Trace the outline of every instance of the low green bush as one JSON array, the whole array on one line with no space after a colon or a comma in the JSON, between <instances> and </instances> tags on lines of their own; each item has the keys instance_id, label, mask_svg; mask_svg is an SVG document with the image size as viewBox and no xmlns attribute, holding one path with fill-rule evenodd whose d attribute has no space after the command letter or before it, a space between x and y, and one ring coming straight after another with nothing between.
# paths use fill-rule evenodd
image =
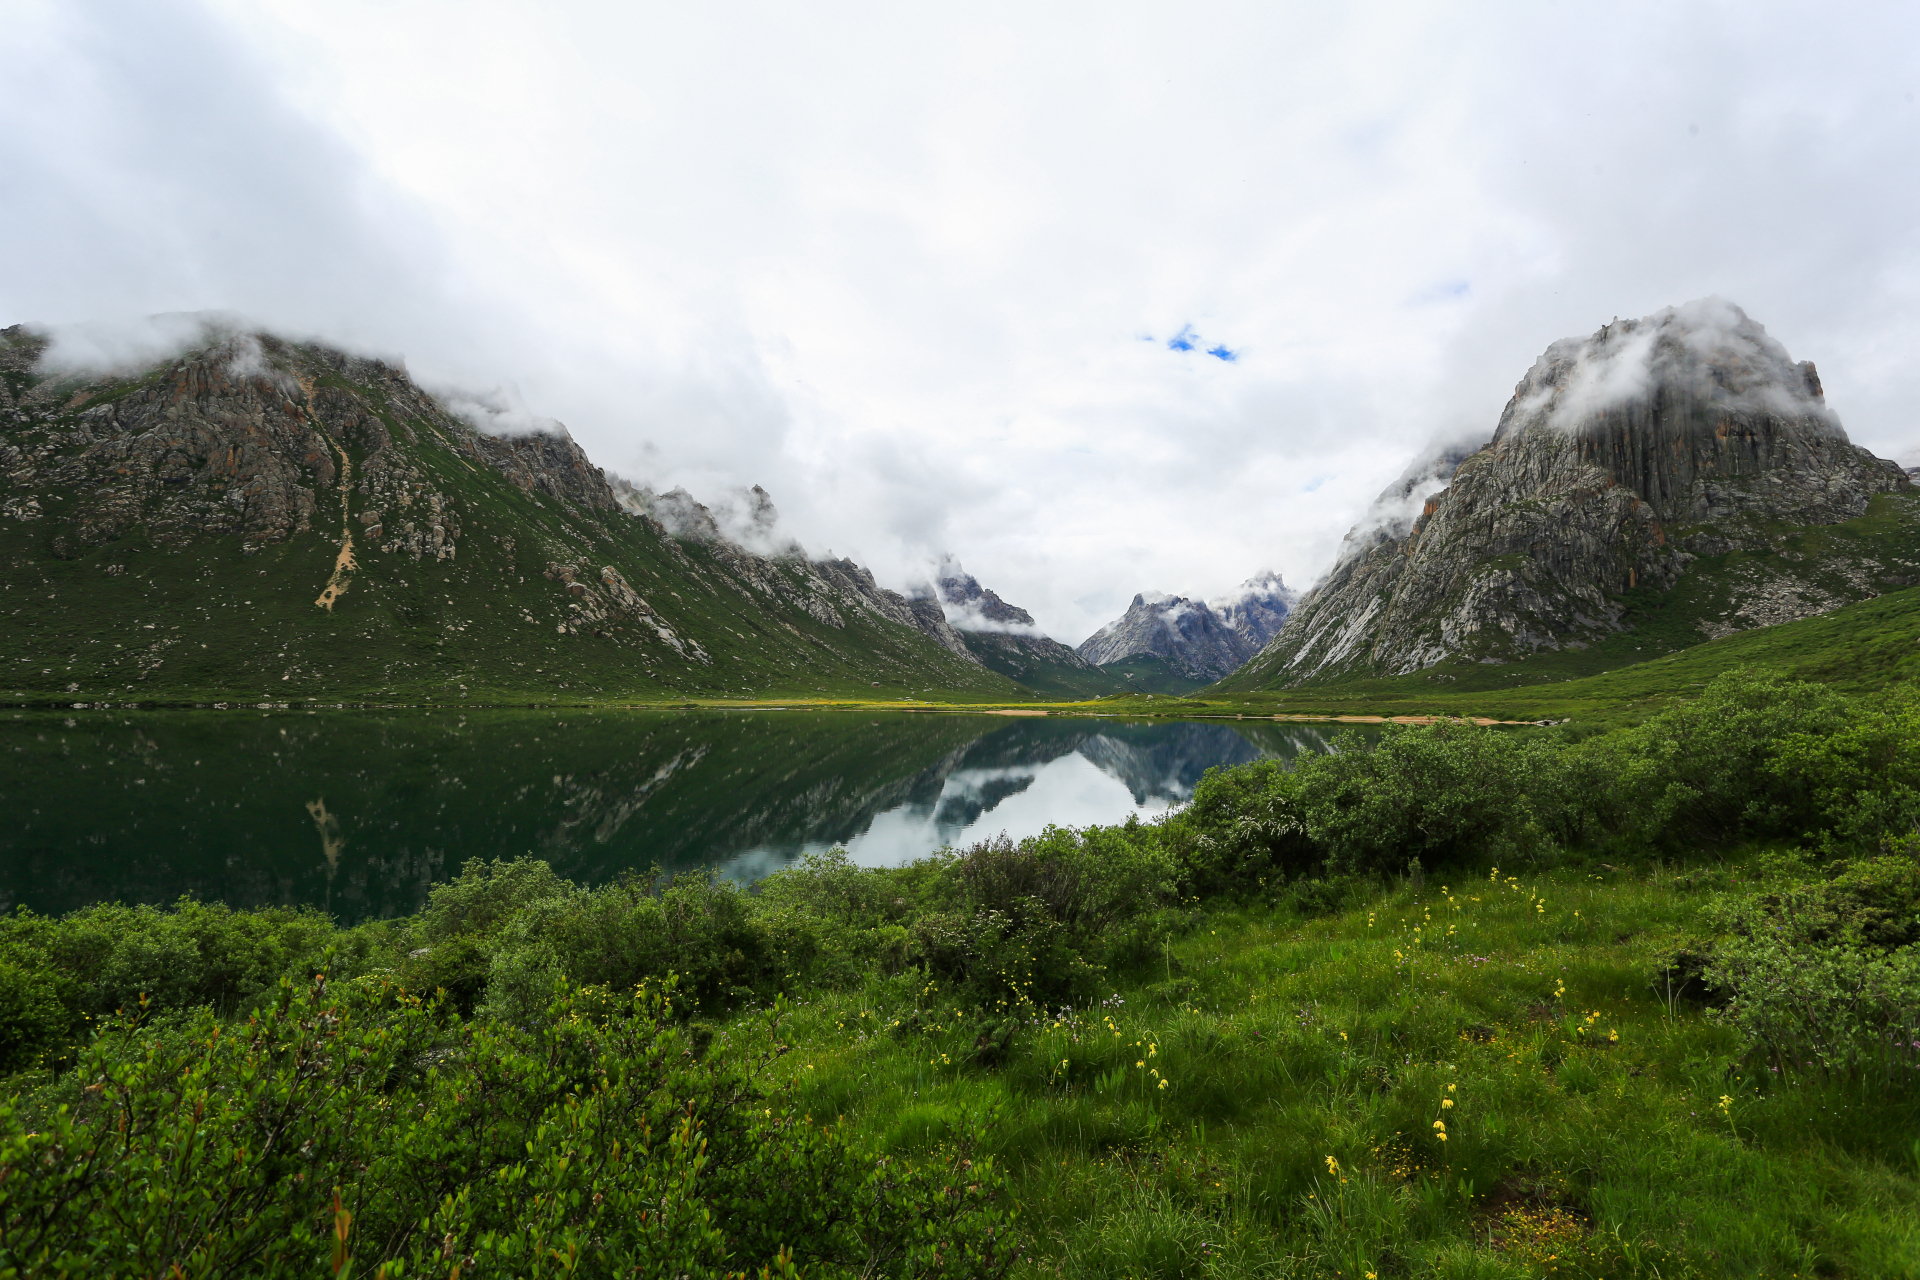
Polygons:
<instances>
[{"instance_id":1,"label":"low green bush","mask_svg":"<svg viewBox=\"0 0 1920 1280\"><path fill-rule=\"evenodd\" d=\"M1708 951L1701 978L1715 996L1715 1015L1736 1028L1776 1072L1817 1071L1823 1076L1888 1081L1920 1071L1920 914L1920 862L1895 855L1841 864L1827 878L1756 893L1723 896L1705 912L1705 922L1721 934Z\"/></svg>"},{"instance_id":2,"label":"low green bush","mask_svg":"<svg viewBox=\"0 0 1920 1280\"><path fill-rule=\"evenodd\" d=\"M141 1005L173 1009L208 1006L223 1014L234 1014L272 991L283 976L311 971L339 931L326 914L307 908L238 909L184 898L172 907L99 905L58 917L41 916L24 908L0 919L0 1072L59 1063L93 1022ZM349 948L358 956L366 953L377 931L369 929Z\"/></svg>"},{"instance_id":3,"label":"low green bush","mask_svg":"<svg viewBox=\"0 0 1920 1280\"><path fill-rule=\"evenodd\" d=\"M738 1062L698 1054L672 1020L671 986L619 999L602 990L559 990L538 1028L447 1020L383 980L336 984L324 979L284 985L271 1002L239 1024L204 1015L183 1036L149 1036L137 1017L119 1021L91 1043L80 1062L81 1104L40 1110L16 1098L0 1108L0 1274L242 1274L261 1277L366 1274L734 1276L769 1268L776 1274L996 1276L1016 1260L996 1170L963 1154L910 1166L861 1153L760 1088Z\"/></svg>"}]
</instances>

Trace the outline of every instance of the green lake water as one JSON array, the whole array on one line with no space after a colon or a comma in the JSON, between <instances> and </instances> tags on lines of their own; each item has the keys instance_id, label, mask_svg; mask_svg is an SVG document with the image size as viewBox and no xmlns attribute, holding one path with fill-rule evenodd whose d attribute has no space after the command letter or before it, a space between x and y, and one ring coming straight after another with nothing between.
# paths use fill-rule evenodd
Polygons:
<instances>
[{"instance_id":1,"label":"green lake water","mask_svg":"<svg viewBox=\"0 0 1920 1280\"><path fill-rule=\"evenodd\" d=\"M315 904L348 921L414 912L432 883L450 877L468 859L536 855L569 877L598 883L628 870L713 868L742 880L756 879L810 851L841 845L864 864L890 864L1005 832L1017 838L1053 823L1075 826L1154 814L1186 800L1207 767L1324 749L1331 732L1299 724L780 711L618 712L77 711L7 713L0 726L0 907L59 912L97 901L168 902L186 894L236 905Z\"/></svg>"}]
</instances>

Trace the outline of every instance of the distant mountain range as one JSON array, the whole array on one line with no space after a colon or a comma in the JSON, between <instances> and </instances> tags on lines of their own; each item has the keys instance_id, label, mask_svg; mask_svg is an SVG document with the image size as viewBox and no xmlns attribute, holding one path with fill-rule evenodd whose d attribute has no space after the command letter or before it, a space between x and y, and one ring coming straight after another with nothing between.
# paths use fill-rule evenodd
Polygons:
<instances>
[{"instance_id":1,"label":"distant mountain range","mask_svg":"<svg viewBox=\"0 0 1920 1280\"><path fill-rule=\"evenodd\" d=\"M959 632L968 651L987 667L1047 696L1065 699L1096 697L1128 690L1126 681L1095 666L1064 644L1043 634L1028 611L1003 601L994 591L985 588L950 555L936 567L932 589L950 624Z\"/></svg>"},{"instance_id":2,"label":"distant mountain range","mask_svg":"<svg viewBox=\"0 0 1920 1280\"><path fill-rule=\"evenodd\" d=\"M1349 533L1332 571L1302 599L1270 571L1211 601L1145 592L1075 649L1060 643L949 557L907 591L887 590L851 559L811 556L782 530L772 497L756 485L703 502L605 475L557 423L500 433L483 406L427 393L400 366L206 317L180 354L140 368L96 373L48 364L49 333L19 325L0 333L0 698L36 701L576 701L806 695L969 700L1082 699L1122 692L1248 691L1409 681L1483 688L1495 667L1534 679L1612 669L1700 642L1920 584L1920 497L1909 469L1854 446L1825 402L1819 377L1733 305L1707 299L1552 344L1522 380L1487 443L1433 449L1414 462Z\"/></svg>"},{"instance_id":3,"label":"distant mountain range","mask_svg":"<svg viewBox=\"0 0 1920 1280\"><path fill-rule=\"evenodd\" d=\"M1153 692L1184 693L1207 685L1235 671L1275 636L1288 616L1296 597L1276 572L1264 571L1212 602L1145 592L1136 595L1124 615L1102 627L1078 647L1078 656L1103 670L1123 678L1134 688Z\"/></svg>"},{"instance_id":4,"label":"distant mountain range","mask_svg":"<svg viewBox=\"0 0 1920 1280\"><path fill-rule=\"evenodd\" d=\"M935 566L930 580L902 594L878 588L868 571L848 560L814 561L815 570L880 600L889 617L918 630L952 654L1010 678L1028 691L1055 699L1080 699L1128 691L1128 682L1085 661L1069 647L1043 634L1030 612L1008 603L964 570L959 561L948 554ZM753 548L789 558L803 555L798 543L780 532L778 511L768 493L757 485L727 498L717 512L680 488L661 495L622 480L613 482L617 497L625 508L655 520L675 536L699 542L726 557L752 556Z\"/></svg>"}]
</instances>

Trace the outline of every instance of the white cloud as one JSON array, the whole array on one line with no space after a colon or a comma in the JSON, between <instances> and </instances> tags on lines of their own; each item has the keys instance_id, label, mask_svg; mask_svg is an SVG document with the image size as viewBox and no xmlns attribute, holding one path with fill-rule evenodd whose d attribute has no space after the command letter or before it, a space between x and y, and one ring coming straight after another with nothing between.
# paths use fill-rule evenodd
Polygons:
<instances>
[{"instance_id":1,"label":"white cloud","mask_svg":"<svg viewBox=\"0 0 1920 1280\"><path fill-rule=\"evenodd\" d=\"M1852 438L1887 455L1915 448L1920 248L1913 239L1920 174L1888 160L1914 147L1914 15L1898 8L1808 12L1783 6L1615 6L1604 23L1556 6L976 5L965 8L460 3L24 0L3 28L0 232L18 251L0 282L0 320L72 321L221 307L405 356L436 385L517 386L528 418L557 417L604 467L708 500L758 482L780 506L783 532L864 561L897 586L945 550L1056 636L1087 635L1150 581L1205 599L1269 565L1304 589L1371 501L1429 439L1490 434L1512 387L1550 341L1709 294L1734 300L1820 374Z\"/></svg>"}]
</instances>

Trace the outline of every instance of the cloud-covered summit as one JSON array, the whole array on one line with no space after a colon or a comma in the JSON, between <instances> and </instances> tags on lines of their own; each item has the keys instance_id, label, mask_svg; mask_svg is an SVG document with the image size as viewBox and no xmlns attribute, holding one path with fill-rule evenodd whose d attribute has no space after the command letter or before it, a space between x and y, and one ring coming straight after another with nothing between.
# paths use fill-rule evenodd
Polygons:
<instances>
[{"instance_id":1,"label":"cloud-covered summit","mask_svg":"<svg viewBox=\"0 0 1920 1280\"><path fill-rule=\"evenodd\" d=\"M1816 423L1845 438L1837 417L1828 409L1813 362L1795 362L1784 346L1736 305L1716 296L1662 309L1642 319L1616 319L1589 336L1564 338L1551 344L1518 385L1495 439L1541 426L1573 431L1589 428L1620 408L1659 397L1693 402L1724 412L1762 412Z\"/></svg>"}]
</instances>

